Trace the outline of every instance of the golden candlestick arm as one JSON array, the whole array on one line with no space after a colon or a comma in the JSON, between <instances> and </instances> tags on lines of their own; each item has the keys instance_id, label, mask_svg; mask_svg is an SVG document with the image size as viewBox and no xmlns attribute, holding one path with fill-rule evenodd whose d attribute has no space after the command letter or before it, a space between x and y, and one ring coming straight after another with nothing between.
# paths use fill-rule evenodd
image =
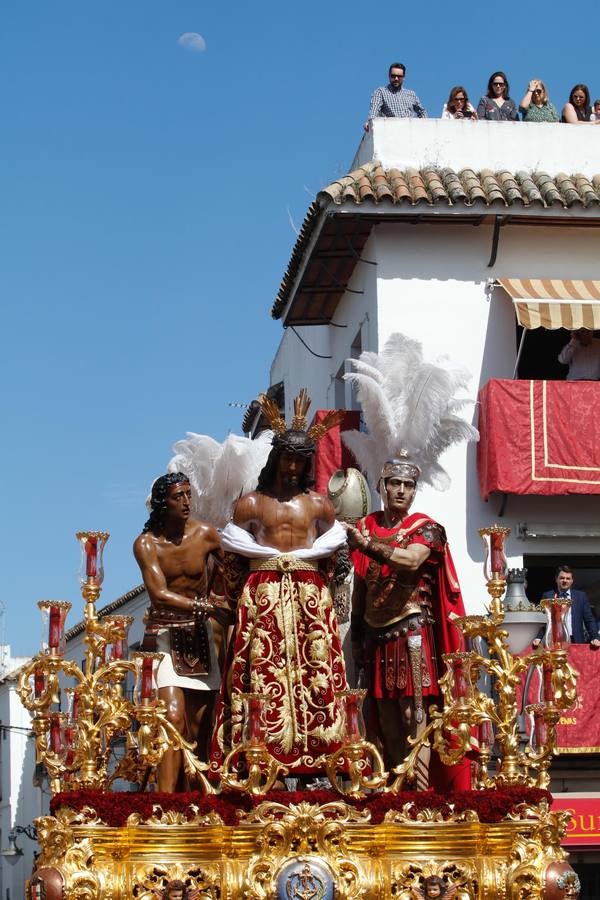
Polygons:
<instances>
[{"instance_id":1,"label":"golden candlestick arm","mask_svg":"<svg viewBox=\"0 0 600 900\"><path fill-rule=\"evenodd\" d=\"M64 657L64 623L71 604L60 601L41 601L39 607L50 617L49 648L36 656L21 670L17 691L24 706L33 713L32 729L36 738L36 763L44 765L48 772L52 792L79 789L109 790L113 782L122 778L137 784L147 782L167 749L172 746L181 751L185 772L198 781L203 791L210 793L213 789L203 774L207 768L194 754L194 744L185 740L168 720L164 702L153 696L133 702L126 697L123 688L128 675L139 675L140 664L147 658L159 661L160 654L135 653L131 660L123 658L128 629L134 619L126 616L111 616L98 620L96 604L100 595L103 575L101 552L109 536L107 532L78 532L76 538L89 552L82 566L81 589L84 605L85 658L82 667ZM72 679L75 685L62 691L70 696L71 708L69 713L60 712L61 680ZM112 746L117 738L125 738L126 755L115 764L111 763Z\"/></svg>"}]
</instances>

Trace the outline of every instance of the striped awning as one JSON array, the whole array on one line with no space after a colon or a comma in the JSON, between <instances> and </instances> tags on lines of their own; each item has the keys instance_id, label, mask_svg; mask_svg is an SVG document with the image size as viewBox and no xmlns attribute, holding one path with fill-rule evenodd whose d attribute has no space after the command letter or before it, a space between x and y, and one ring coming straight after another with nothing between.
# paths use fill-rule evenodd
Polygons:
<instances>
[{"instance_id":1,"label":"striped awning","mask_svg":"<svg viewBox=\"0 0 600 900\"><path fill-rule=\"evenodd\" d=\"M519 324L528 329L542 327L546 329L564 328L574 330L584 327L591 330L600 329L600 280L516 279L499 279L499 283L512 298Z\"/></svg>"}]
</instances>

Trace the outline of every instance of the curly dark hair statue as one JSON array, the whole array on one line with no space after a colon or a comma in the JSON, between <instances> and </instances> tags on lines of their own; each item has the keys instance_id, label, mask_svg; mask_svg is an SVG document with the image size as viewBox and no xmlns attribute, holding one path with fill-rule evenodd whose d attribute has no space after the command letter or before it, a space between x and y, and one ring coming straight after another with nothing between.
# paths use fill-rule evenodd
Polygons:
<instances>
[{"instance_id":1,"label":"curly dark hair statue","mask_svg":"<svg viewBox=\"0 0 600 900\"><path fill-rule=\"evenodd\" d=\"M271 490L276 479L280 456L286 451L306 458L306 464L303 472L299 480L299 487L302 492L308 491L315 483L312 475L313 463L316 450L316 444L306 432L290 429L280 434L276 434L272 441L272 447L265 465L260 473L256 490L260 492L267 492Z\"/></svg>"},{"instance_id":2,"label":"curly dark hair statue","mask_svg":"<svg viewBox=\"0 0 600 900\"><path fill-rule=\"evenodd\" d=\"M171 893L175 891L182 892L183 900L187 900L188 896L188 889L186 884L182 881L177 879L169 882L162 891L162 896L163 900L169 900Z\"/></svg>"},{"instance_id":3,"label":"curly dark hair statue","mask_svg":"<svg viewBox=\"0 0 600 900\"><path fill-rule=\"evenodd\" d=\"M153 532L160 528L163 522L166 511L166 501L168 490L172 485L183 483L189 483L189 477L180 471L176 473L169 473L158 478L154 482L152 486L150 502L151 506L151 513L143 528L143 533Z\"/></svg>"}]
</instances>

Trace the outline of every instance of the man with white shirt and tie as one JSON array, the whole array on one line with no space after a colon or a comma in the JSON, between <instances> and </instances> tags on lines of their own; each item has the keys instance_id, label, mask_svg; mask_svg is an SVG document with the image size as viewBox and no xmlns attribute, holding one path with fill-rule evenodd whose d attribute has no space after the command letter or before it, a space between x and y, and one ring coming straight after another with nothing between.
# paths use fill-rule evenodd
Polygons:
<instances>
[{"instance_id":1,"label":"man with white shirt and tie","mask_svg":"<svg viewBox=\"0 0 600 900\"><path fill-rule=\"evenodd\" d=\"M600 640L597 624L586 593L573 588L574 576L571 568L567 565L560 565L555 572L556 589L543 593L543 598L558 598L571 600L571 605L567 612L565 620L566 630L570 637L572 643L579 644L589 643L591 647L600 648ZM538 646L542 640L539 636L533 643L534 648Z\"/></svg>"}]
</instances>

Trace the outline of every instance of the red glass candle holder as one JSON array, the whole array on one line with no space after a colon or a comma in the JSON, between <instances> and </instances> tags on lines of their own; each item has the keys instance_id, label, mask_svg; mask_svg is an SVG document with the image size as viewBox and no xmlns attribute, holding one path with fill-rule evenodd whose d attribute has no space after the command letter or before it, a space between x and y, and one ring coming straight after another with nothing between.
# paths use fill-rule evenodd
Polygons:
<instances>
[{"instance_id":1,"label":"red glass candle holder","mask_svg":"<svg viewBox=\"0 0 600 900\"><path fill-rule=\"evenodd\" d=\"M343 743L357 743L365 740L366 732L362 710L364 701L367 691L363 689L350 689L335 693L338 702L340 711L342 717Z\"/></svg>"},{"instance_id":2,"label":"red glass candle holder","mask_svg":"<svg viewBox=\"0 0 600 900\"><path fill-rule=\"evenodd\" d=\"M110 631L113 635L109 655L111 661L126 659L128 654L129 640L129 630L134 620L133 616L111 616L103 619L103 623L109 627Z\"/></svg>"},{"instance_id":3,"label":"red glass candle holder","mask_svg":"<svg viewBox=\"0 0 600 900\"><path fill-rule=\"evenodd\" d=\"M157 653L136 653L133 658L136 664L136 683L134 689L134 703L139 706L146 706L151 704L156 700L157 696L156 676L159 665L162 659L162 655Z\"/></svg>"},{"instance_id":4,"label":"red glass candle holder","mask_svg":"<svg viewBox=\"0 0 600 900\"><path fill-rule=\"evenodd\" d=\"M69 753L73 748L73 734L69 739L68 726L70 718L66 713L60 712L55 712L50 714L49 718L48 733L47 737L49 750L61 761L64 762Z\"/></svg>"},{"instance_id":5,"label":"red glass candle holder","mask_svg":"<svg viewBox=\"0 0 600 900\"><path fill-rule=\"evenodd\" d=\"M485 549L484 568L484 575L487 582L496 579L505 580L508 572L508 565L505 552L505 542L507 537L510 532L510 528L494 524L486 528L480 529L479 533L483 541Z\"/></svg>"},{"instance_id":6,"label":"red glass candle holder","mask_svg":"<svg viewBox=\"0 0 600 900\"><path fill-rule=\"evenodd\" d=\"M478 727L478 738L480 749L483 751L488 751L493 747L495 740L493 727L491 721L486 719L481 721Z\"/></svg>"},{"instance_id":7,"label":"red glass candle holder","mask_svg":"<svg viewBox=\"0 0 600 900\"><path fill-rule=\"evenodd\" d=\"M242 694L243 706L243 743L252 746L264 746L266 741L265 704L266 696L256 693Z\"/></svg>"},{"instance_id":8,"label":"red glass candle holder","mask_svg":"<svg viewBox=\"0 0 600 900\"><path fill-rule=\"evenodd\" d=\"M69 602L54 600L44 600L38 602L38 607L42 613L43 619L46 619L48 623L48 639L46 652L50 655L59 656L63 656L65 651L65 639L64 635L66 618L71 606Z\"/></svg>"},{"instance_id":9,"label":"red glass candle holder","mask_svg":"<svg viewBox=\"0 0 600 900\"><path fill-rule=\"evenodd\" d=\"M540 750L547 746L549 737L548 725L546 721L545 715L547 707L543 704L534 704L526 707L526 712L530 718L530 745L536 750Z\"/></svg>"},{"instance_id":10,"label":"red glass candle holder","mask_svg":"<svg viewBox=\"0 0 600 900\"><path fill-rule=\"evenodd\" d=\"M553 680L553 665L549 662L545 662L542 667L542 698L545 703L555 703L555 694Z\"/></svg>"},{"instance_id":11,"label":"red glass candle holder","mask_svg":"<svg viewBox=\"0 0 600 900\"><path fill-rule=\"evenodd\" d=\"M40 698L43 694L45 690L46 684L45 673L41 668L35 670L33 676L33 689L35 698Z\"/></svg>"},{"instance_id":12,"label":"red glass candle holder","mask_svg":"<svg viewBox=\"0 0 600 900\"><path fill-rule=\"evenodd\" d=\"M108 532L83 531L75 535L81 546L81 559L79 573L80 582L82 586L89 585L101 586L104 578L103 557L104 548L109 537Z\"/></svg>"},{"instance_id":13,"label":"red glass candle holder","mask_svg":"<svg viewBox=\"0 0 600 900\"><path fill-rule=\"evenodd\" d=\"M562 649L570 643L570 637L566 624L566 617L572 602L569 598L553 597L555 598L543 598L540 602L540 606L546 612L547 622L545 641L546 646L551 650L555 650Z\"/></svg>"},{"instance_id":14,"label":"red glass candle holder","mask_svg":"<svg viewBox=\"0 0 600 900\"><path fill-rule=\"evenodd\" d=\"M472 698L473 694L473 666L476 656L473 652L469 651L445 654L446 665L451 677L451 694L454 701L464 704Z\"/></svg>"}]
</instances>

